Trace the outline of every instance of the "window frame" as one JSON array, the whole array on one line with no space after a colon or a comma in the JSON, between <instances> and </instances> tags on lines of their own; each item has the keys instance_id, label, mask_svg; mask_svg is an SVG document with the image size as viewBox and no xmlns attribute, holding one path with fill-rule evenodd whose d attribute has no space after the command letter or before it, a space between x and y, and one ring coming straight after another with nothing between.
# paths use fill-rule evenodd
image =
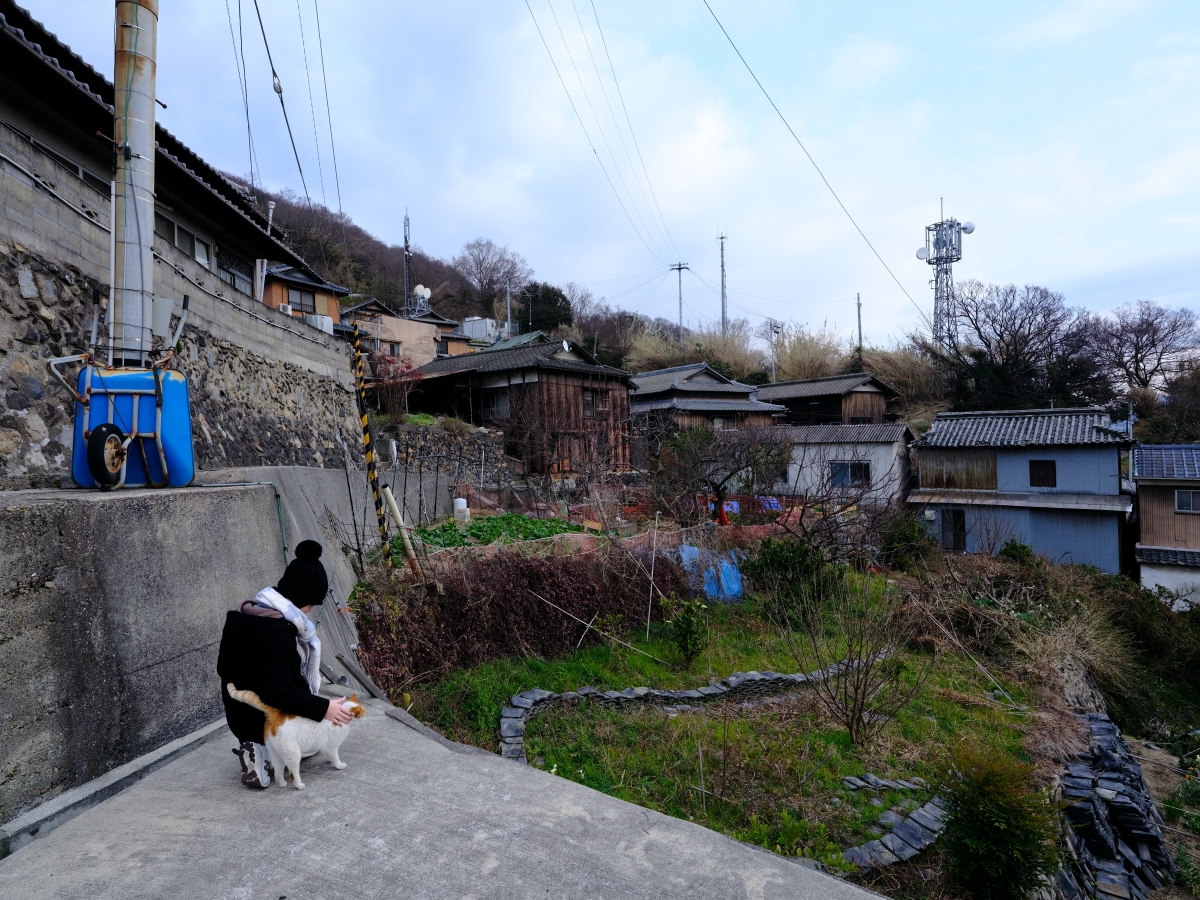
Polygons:
<instances>
[{"instance_id":1,"label":"window frame","mask_svg":"<svg viewBox=\"0 0 1200 900\"><path fill-rule=\"evenodd\" d=\"M1056 460L1034 459L1029 459L1029 484L1031 488L1057 488L1057 481ZM1035 466L1038 467L1039 473L1035 481Z\"/></svg>"},{"instance_id":2,"label":"window frame","mask_svg":"<svg viewBox=\"0 0 1200 900\"><path fill-rule=\"evenodd\" d=\"M164 240L207 270L213 271L213 256L211 243L156 208L154 212L154 234ZM190 241L191 250L181 244L181 240ZM228 283L233 284L232 280L223 278ZM218 268L218 276L222 271ZM203 253L199 252L203 247Z\"/></svg>"},{"instance_id":3,"label":"window frame","mask_svg":"<svg viewBox=\"0 0 1200 900\"><path fill-rule=\"evenodd\" d=\"M582 412L583 418L588 419L596 418L598 416L599 402L599 391L589 388L582 388Z\"/></svg>"},{"instance_id":4,"label":"window frame","mask_svg":"<svg viewBox=\"0 0 1200 900\"><path fill-rule=\"evenodd\" d=\"M511 418L511 402L510 389L505 387L496 389L490 389L483 391L483 407L482 414L484 419L492 421L505 420Z\"/></svg>"},{"instance_id":5,"label":"window frame","mask_svg":"<svg viewBox=\"0 0 1200 900\"><path fill-rule=\"evenodd\" d=\"M299 312L303 314L316 314L316 297L315 292L288 287L288 303L294 313Z\"/></svg>"},{"instance_id":6,"label":"window frame","mask_svg":"<svg viewBox=\"0 0 1200 900\"><path fill-rule=\"evenodd\" d=\"M1200 508L1197 508L1196 496L1200 491L1188 489L1178 489L1174 491L1175 497L1175 514L1182 514L1195 515L1200 514ZM1180 507L1180 496L1185 494L1188 495L1189 508L1185 509Z\"/></svg>"},{"instance_id":7,"label":"window frame","mask_svg":"<svg viewBox=\"0 0 1200 900\"><path fill-rule=\"evenodd\" d=\"M837 489L869 488L872 484L870 466L870 461L852 460L834 460L829 462L828 478L831 487Z\"/></svg>"}]
</instances>

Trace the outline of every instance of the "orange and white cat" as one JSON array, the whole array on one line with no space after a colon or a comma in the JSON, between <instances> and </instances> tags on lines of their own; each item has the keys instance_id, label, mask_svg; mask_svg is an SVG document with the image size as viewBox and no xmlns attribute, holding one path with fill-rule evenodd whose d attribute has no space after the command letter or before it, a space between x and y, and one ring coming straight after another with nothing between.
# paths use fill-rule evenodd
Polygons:
<instances>
[{"instance_id":1,"label":"orange and white cat","mask_svg":"<svg viewBox=\"0 0 1200 900\"><path fill-rule=\"evenodd\" d=\"M339 759L338 749L349 733L349 725L337 726L327 720L314 721L305 717L287 714L264 703L255 692L239 690L230 682L226 687L230 696L259 710L265 715L264 739L269 759L280 769L276 781L283 787L284 769L290 772L294 787L302 790L305 786L301 780L299 768L301 759L320 754L337 769L344 769L347 765ZM357 701L357 693L342 705L356 718L362 718L366 711Z\"/></svg>"}]
</instances>

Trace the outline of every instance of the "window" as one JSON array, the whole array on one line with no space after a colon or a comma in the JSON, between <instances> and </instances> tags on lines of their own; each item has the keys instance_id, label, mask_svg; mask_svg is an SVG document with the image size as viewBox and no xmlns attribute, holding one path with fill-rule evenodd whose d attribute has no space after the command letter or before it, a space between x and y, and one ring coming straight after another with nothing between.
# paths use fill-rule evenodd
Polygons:
<instances>
[{"instance_id":1,"label":"window","mask_svg":"<svg viewBox=\"0 0 1200 900\"><path fill-rule=\"evenodd\" d=\"M1175 493L1175 512L1200 514L1200 491L1184 490L1177 490Z\"/></svg>"},{"instance_id":2,"label":"window","mask_svg":"<svg viewBox=\"0 0 1200 900\"><path fill-rule=\"evenodd\" d=\"M583 389L583 416L586 418L592 418L596 417L598 404L598 391L590 389Z\"/></svg>"},{"instance_id":3,"label":"window","mask_svg":"<svg viewBox=\"0 0 1200 900\"><path fill-rule=\"evenodd\" d=\"M839 488L859 487L870 486L870 464L866 462L836 462L830 462L830 483L832 487Z\"/></svg>"},{"instance_id":4,"label":"window","mask_svg":"<svg viewBox=\"0 0 1200 900\"><path fill-rule=\"evenodd\" d=\"M951 552L966 552L966 536L965 509L942 509L942 549Z\"/></svg>"},{"instance_id":5,"label":"window","mask_svg":"<svg viewBox=\"0 0 1200 900\"><path fill-rule=\"evenodd\" d=\"M288 301L292 308L293 312L298 312L312 314L316 313L315 302L315 296L313 292L290 289L288 291Z\"/></svg>"},{"instance_id":6,"label":"window","mask_svg":"<svg viewBox=\"0 0 1200 900\"><path fill-rule=\"evenodd\" d=\"M508 388L496 390L488 390L483 393L483 402L484 406L483 413L485 419L508 419L510 414L510 401Z\"/></svg>"},{"instance_id":7,"label":"window","mask_svg":"<svg viewBox=\"0 0 1200 900\"><path fill-rule=\"evenodd\" d=\"M1056 487L1056 460L1029 460L1029 482L1031 487Z\"/></svg>"},{"instance_id":8,"label":"window","mask_svg":"<svg viewBox=\"0 0 1200 900\"><path fill-rule=\"evenodd\" d=\"M736 419L730 417L714 416L712 420L712 427L714 431L731 430L736 430Z\"/></svg>"},{"instance_id":9,"label":"window","mask_svg":"<svg viewBox=\"0 0 1200 900\"><path fill-rule=\"evenodd\" d=\"M210 245L185 228L179 225L161 213L155 211L155 235L161 238L168 243L176 247L206 268L211 268Z\"/></svg>"},{"instance_id":10,"label":"window","mask_svg":"<svg viewBox=\"0 0 1200 900\"><path fill-rule=\"evenodd\" d=\"M399 357L401 353L401 344L394 342L389 342L389 354L394 357Z\"/></svg>"},{"instance_id":11,"label":"window","mask_svg":"<svg viewBox=\"0 0 1200 900\"><path fill-rule=\"evenodd\" d=\"M872 420L870 417L858 416L852 416L850 419L850 424L854 425L865 424L872 424Z\"/></svg>"},{"instance_id":12,"label":"window","mask_svg":"<svg viewBox=\"0 0 1200 900\"><path fill-rule=\"evenodd\" d=\"M436 354L444 356L449 354L448 341L443 340L436 341Z\"/></svg>"},{"instance_id":13,"label":"window","mask_svg":"<svg viewBox=\"0 0 1200 900\"><path fill-rule=\"evenodd\" d=\"M218 250L217 257L217 274L220 279L246 295L253 297L252 276L253 268L238 258L222 250Z\"/></svg>"}]
</instances>

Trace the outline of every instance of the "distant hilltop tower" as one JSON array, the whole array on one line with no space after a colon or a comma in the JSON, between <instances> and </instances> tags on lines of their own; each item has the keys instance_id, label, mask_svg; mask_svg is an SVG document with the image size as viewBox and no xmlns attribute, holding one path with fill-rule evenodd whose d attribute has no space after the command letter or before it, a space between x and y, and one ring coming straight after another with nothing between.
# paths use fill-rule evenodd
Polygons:
<instances>
[{"instance_id":1,"label":"distant hilltop tower","mask_svg":"<svg viewBox=\"0 0 1200 900\"><path fill-rule=\"evenodd\" d=\"M972 234L976 226L970 222L961 223L953 218L944 218L943 212L943 220L925 227L925 245L916 251L916 256L935 268L932 284L934 291L933 340L944 349L948 351L957 339L953 310L953 298L954 292L952 264L962 259L962 234Z\"/></svg>"}]
</instances>

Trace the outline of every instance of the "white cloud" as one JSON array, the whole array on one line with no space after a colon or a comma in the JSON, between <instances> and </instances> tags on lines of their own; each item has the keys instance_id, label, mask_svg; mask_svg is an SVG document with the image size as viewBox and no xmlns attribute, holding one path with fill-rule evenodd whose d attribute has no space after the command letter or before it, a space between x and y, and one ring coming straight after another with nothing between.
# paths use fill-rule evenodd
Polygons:
<instances>
[{"instance_id":1,"label":"white cloud","mask_svg":"<svg viewBox=\"0 0 1200 900\"><path fill-rule=\"evenodd\" d=\"M862 35L854 35L835 52L825 75L827 81L837 87L849 89L860 89L874 84L885 74L895 68L902 56L890 41L873 39Z\"/></svg>"},{"instance_id":2,"label":"white cloud","mask_svg":"<svg viewBox=\"0 0 1200 900\"><path fill-rule=\"evenodd\" d=\"M1016 30L1005 34L1000 41L1001 45L1014 49L1024 49L1034 45L1046 43L1062 43L1079 38L1108 25L1140 6L1144 5L1144 0L1066 0L1058 9L1038 17Z\"/></svg>"}]
</instances>

